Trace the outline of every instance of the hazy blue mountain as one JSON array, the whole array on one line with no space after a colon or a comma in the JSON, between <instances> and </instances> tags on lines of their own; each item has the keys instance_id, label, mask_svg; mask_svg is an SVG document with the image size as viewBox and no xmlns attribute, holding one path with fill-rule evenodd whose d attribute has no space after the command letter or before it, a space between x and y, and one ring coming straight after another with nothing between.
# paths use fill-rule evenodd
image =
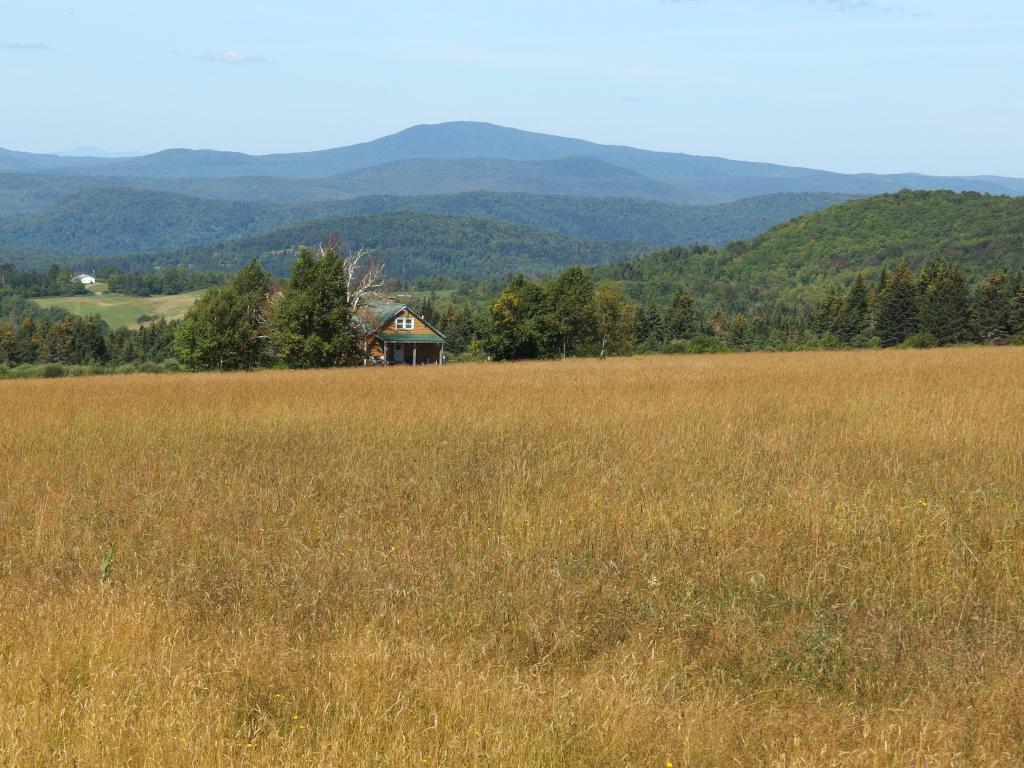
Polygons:
<instances>
[{"instance_id":1,"label":"hazy blue mountain","mask_svg":"<svg viewBox=\"0 0 1024 768\"><path fill-rule=\"evenodd\" d=\"M89 157L67 157L58 155L38 154L14 151L0 148L0 172L52 173L71 172L81 168L92 167L110 162L109 159Z\"/></svg>"},{"instance_id":2,"label":"hazy blue mountain","mask_svg":"<svg viewBox=\"0 0 1024 768\"><path fill-rule=\"evenodd\" d=\"M863 195L902 189L945 188L1003 194L1024 192L1024 181L991 177L964 178L923 176L918 174L852 175L802 168L604 145L480 123L462 122L418 126L367 143L313 152L256 156L232 152L173 149L142 157L111 160L99 158L63 158L0 152L0 170L154 178L220 178L246 176L281 177L318 177L333 176L407 160L462 160L483 159L543 163L578 158L600 161L679 189L690 201L716 201L783 192L826 192ZM602 190L600 196L622 196L613 186Z\"/></svg>"},{"instance_id":3,"label":"hazy blue mountain","mask_svg":"<svg viewBox=\"0 0 1024 768\"><path fill-rule=\"evenodd\" d=\"M595 159L567 158L543 162L490 159L441 160L431 159L402 160L330 176L309 178L229 176L221 178L154 178L126 176L109 177L78 174L0 174L0 216L41 210L65 195L90 188L109 187L131 187L234 200L285 203L324 202L365 195L419 195L485 191L572 195L584 197L632 197L675 203L725 202L730 196L690 192Z\"/></svg>"},{"instance_id":4,"label":"hazy blue mountain","mask_svg":"<svg viewBox=\"0 0 1024 768\"><path fill-rule=\"evenodd\" d=\"M585 158L565 158L545 161L486 159L445 160L435 159L402 160L352 171L334 178L340 187L349 195L385 194L402 195L445 194L475 191L519 192L550 195L573 195L587 197L634 197L670 202L689 202L702 197L673 186L598 160Z\"/></svg>"}]
</instances>

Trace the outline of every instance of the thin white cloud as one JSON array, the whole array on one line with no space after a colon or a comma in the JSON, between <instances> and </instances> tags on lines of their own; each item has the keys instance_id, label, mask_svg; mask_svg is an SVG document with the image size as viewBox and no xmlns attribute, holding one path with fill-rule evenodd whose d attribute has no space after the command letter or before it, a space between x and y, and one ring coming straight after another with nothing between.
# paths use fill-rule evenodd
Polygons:
<instances>
[{"instance_id":1,"label":"thin white cloud","mask_svg":"<svg viewBox=\"0 0 1024 768\"><path fill-rule=\"evenodd\" d=\"M206 62L228 64L264 64L271 63L269 59L263 56L243 54L239 52L231 50L217 53L208 53L195 57L197 60Z\"/></svg>"},{"instance_id":2,"label":"thin white cloud","mask_svg":"<svg viewBox=\"0 0 1024 768\"><path fill-rule=\"evenodd\" d=\"M52 46L41 42L26 43L16 42L0 41L0 49L7 50L23 50L46 51L54 50Z\"/></svg>"}]
</instances>

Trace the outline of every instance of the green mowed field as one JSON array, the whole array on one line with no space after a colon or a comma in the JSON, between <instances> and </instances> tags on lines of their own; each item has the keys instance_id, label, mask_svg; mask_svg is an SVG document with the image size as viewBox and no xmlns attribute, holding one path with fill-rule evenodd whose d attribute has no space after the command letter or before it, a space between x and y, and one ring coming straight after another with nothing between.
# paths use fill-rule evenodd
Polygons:
<instances>
[{"instance_id":1,"label":"green mowed field","mask_svg":"<svg viewBox=\"0 0 1024 768\"><path fill-rule=\"evenodd\" d=\"M99 315L113 330L124 327L137 328L141 317L163 317L168 320L180 319L204 292L204 289L185 293L162 296L141 297L96 291L88 295L42 298L33 300L43 307L59 307L75 315L86 316Z\"/></svg>"}]
</instances>

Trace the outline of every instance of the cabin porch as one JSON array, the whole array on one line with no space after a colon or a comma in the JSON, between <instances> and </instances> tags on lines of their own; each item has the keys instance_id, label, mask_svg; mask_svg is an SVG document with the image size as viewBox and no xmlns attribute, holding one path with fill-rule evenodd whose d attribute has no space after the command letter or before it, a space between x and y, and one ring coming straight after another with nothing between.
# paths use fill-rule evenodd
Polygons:
<instances>
[{"instance_id":1,"label":"cabin porch","mask_svg":"<svg viewBox=\"0 0 1024 768\"><path fill-rule=\"evenodd\" d=\"M443 343L431 342L383 341L384 353L384 362L388 365L438 365L443 364Z\"/></svg>"}]
</instances>

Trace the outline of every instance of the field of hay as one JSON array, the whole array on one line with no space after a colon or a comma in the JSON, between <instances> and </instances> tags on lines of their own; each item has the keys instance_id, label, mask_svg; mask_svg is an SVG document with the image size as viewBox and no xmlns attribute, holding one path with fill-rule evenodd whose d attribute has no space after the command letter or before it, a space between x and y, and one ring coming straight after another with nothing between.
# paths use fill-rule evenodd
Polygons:
<instances>
[{"instance_id":1,"label":"field of hay","mask_svg":"<svg viewBox=\"0 0 1024 768\"><path fill-rule=\"evenodd\" d=\"M0 382L0 764L7 766L909 766L1011 766L1024 760L1024 351L976 348L929 351L764 354L219 375L136 376Z\"/></svg>"}]
</instances>

